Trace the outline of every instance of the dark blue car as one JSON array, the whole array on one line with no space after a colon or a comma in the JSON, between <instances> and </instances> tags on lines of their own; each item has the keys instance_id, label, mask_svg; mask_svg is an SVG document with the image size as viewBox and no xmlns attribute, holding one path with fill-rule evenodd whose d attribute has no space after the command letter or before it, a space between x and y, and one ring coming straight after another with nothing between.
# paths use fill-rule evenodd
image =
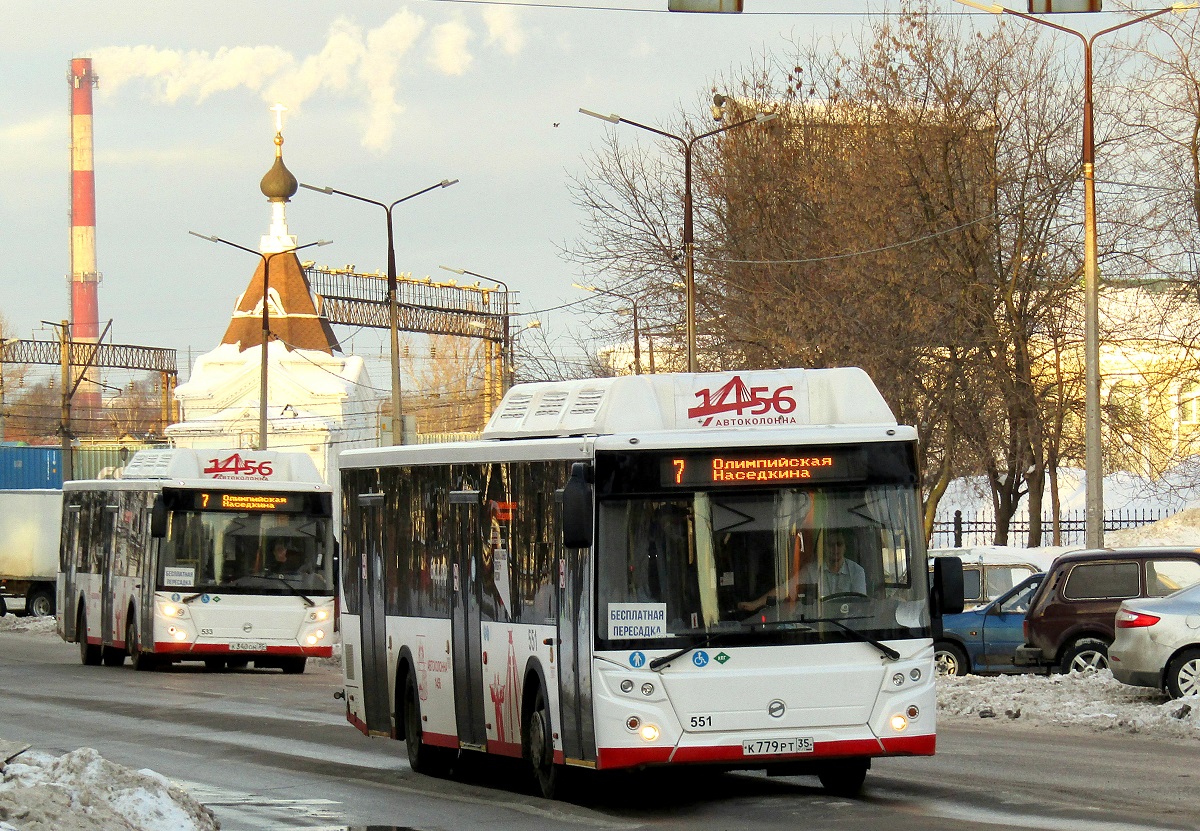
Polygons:
<instances>
[{"instance_id":1,"label":"dark blue car","mask_svg":"<svg viewBox=\"0 0 1200 831\"><path fill-rule=\"evenodd\" d=\"M988 604L959 614L944 616L942 620L943 635L935 644L935 665L938 676L964 675L970 672L1019 672L1027 670L1014 664L1014 651L1025 642L1023 626L1030 599L1044 577L1042 572L1029 577Z\"/></svg>"}]
</instances>

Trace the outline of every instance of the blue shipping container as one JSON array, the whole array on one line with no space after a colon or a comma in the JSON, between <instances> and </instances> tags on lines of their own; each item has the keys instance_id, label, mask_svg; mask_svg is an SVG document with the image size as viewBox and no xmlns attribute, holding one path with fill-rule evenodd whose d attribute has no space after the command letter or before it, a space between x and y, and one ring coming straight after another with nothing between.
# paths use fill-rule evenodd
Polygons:
<instances>
[{"instance_id":1,"label":"blue shipping container","mask_svg":"<svg viewBox=\"0 0 1200 831\"><path fill-rule=\"evenodd\" d=\"M0 489L62 489L61 447L11 446L0 446Z\"/></svg>"}]
</instances>

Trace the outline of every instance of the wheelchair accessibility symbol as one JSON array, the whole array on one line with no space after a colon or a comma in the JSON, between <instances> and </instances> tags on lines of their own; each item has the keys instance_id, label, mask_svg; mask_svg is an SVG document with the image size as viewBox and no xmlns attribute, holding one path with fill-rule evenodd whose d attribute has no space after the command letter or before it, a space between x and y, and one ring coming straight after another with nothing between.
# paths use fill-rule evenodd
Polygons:
<instances>
[{"instance_id":1,"label":"wheelchair accessibility symbol","mask_svg":"<svg viewBox=\"0 0 1200 831\"><path fill-rule=\"evenodd\" d=\"M708 653L702 650L700 650L693 653L692 661L696 667L705 667L709 662L709 657Z\"/></svg>"}]
</instances>

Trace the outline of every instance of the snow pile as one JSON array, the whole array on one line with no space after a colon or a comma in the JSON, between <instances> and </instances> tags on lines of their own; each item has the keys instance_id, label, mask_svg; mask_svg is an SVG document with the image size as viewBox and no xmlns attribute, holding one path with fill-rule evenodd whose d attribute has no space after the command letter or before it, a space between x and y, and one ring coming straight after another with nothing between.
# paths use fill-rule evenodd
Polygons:
<instances>
[{"instance_id":1,"label":"snow pile","mask_svg":"<svg viewBox=\"0 0 1200 831\"><path fill-rule=\"evenodd\" d=\"M10 613L0 617L0 631L6 632L44 634L56 634L56 622L54 617L32 617L20 616Z\"/></svg>"},{"instance_id":2,"label":"snow pile","mask_svg":"<svg viewBox=\"0 0 1200 831\"><path fill-rule=\"evenodd\" d=\"M58 757L43 752L27 750L18 753L1 766L0 795L0 831L183 831L216 831L220 827L211 810L197 802L183 789L151 770L134 771L107 761L91 748L82 748Z\"/></svg>"},{"instance_id":3,"label":"snow pile","mask_svg":"<svg viewBox=\"0 0 1200 831\"><path fill-rule=\"evenodd\" d=\"M1179 513L1147 525L1105 533L1105 546L1113 547L1159 545L1186 546L1200 547L1200 508L1188 508Z\"/></svg>"},{"instance_id":4,"label":"snow pile","mask_svg":"<svg viewBox=\"0 0 1200 831\"><path fill-rule=\"evenodd\" d=\"M1091 730L1142 733L1171 738L1200 740L1200 696L1173 700L1161 692L1149 688L1128 686L1116 681L1108 670L1045 676L1028 675L944 677L937 681L938 716L941 721L969 720L1000 725L1014 721L1033 726L1047 725L1076 726Z\"/></svg>"}]
</instances>

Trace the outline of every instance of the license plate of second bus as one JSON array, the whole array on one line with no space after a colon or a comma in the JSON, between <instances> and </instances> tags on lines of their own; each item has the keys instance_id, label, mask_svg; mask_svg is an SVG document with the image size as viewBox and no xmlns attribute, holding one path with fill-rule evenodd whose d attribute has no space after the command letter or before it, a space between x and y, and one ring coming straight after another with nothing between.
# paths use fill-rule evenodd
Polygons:
<instances>
[{"instance_id":1,"label":"license plate of second bus","mask_svg":"<svg viewBox=\"0 0 1200 831\"><path fill-rule=\"evenodd\" d=\"M230 649L234 651L253 651L260 652L266 650L266 644L262 642L235 641L230 643Z\"/></svg>"},{"instance_id":2,"label":"license plate of second bus","mask_svg":"<svg viewBox=\"0 0 1200 831\"><path fill-rule=\"evenodd\" d=\"M813 737L798 737L795 738L748 740L743 740L743 755L749 756L754 755L781 755L814 752Z\"/></svg>"}]
</instances>

